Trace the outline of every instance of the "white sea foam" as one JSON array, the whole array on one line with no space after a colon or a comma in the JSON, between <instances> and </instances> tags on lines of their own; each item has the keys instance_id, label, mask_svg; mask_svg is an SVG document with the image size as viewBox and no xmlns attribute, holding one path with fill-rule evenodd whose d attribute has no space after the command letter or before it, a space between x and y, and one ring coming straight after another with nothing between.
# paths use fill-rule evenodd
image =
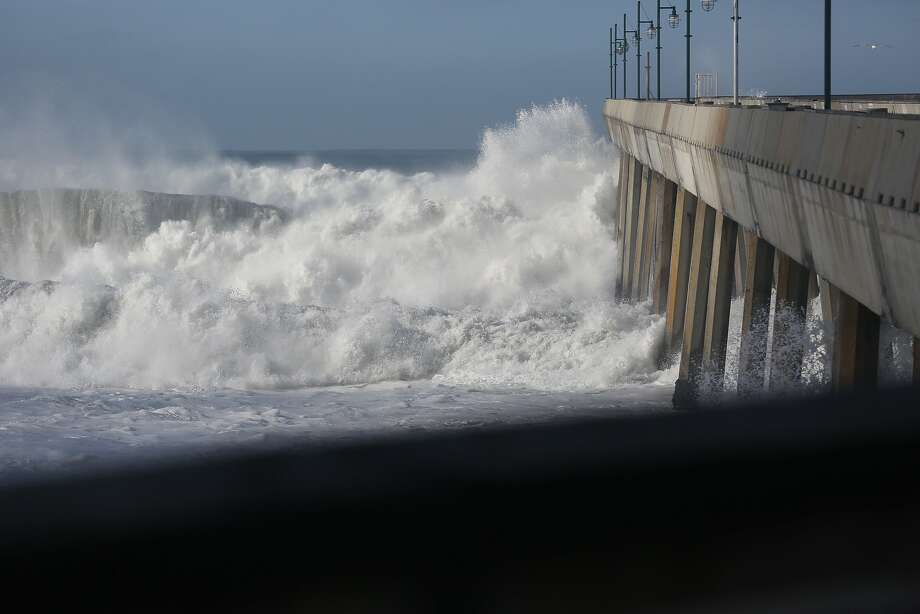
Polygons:
<instances>
[{"instance_id":1,"label":"white sea foam","mask_svg":"<svg viewBox=\"0 0 920 614\"><path fill-rule=\"evenodd\" d=\"M521 111L513 125L485 131L479 160L469 172L407 175L377 170L354 172L328 166L255 167L219 159L182 165L155 164L117 171L115 185L106 185L104 173L90 165L55 171L55 180L79 188L145 189L172 193L217 194L284 208L290 215L268 224L215 224L213 215L173 214L151 226L140 224L128 241L118 233L64 232L62 226L122 228L110 223L130 206L110 200L104 224L65 214L70 203L50 208L40 224L26 220L5 240L31 256L0 261L0 275L21 281L56 280L56 285L9 286L0 305L0 382L36 386L228 387L277 388L429 378L455 383L561 390L598 389L659 379L654 360L663 322L643 305L616 304L612 291L617 255L611 235L616 171L615 151L593 133L583 108L565 101Z\"/></svg>"}]
</instances>

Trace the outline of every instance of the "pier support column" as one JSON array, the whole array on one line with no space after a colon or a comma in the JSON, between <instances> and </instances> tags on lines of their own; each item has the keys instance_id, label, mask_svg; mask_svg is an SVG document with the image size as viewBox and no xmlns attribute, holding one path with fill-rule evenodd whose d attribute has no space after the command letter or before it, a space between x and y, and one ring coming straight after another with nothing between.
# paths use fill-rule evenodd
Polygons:
<instances>
[{"instance_id":1,"label":"pier support column","mask_svg":"<svg viewBox=\"0 0 920 614\"><path fill-rule=\"evenodd\" d=\"M623 297L623 287L624 260L626 248L626 242L625 238L630 176L630 169L633 158L624 152L621 151L617 204L616 239L619 255L619 263L616 271L615 288L615 296Z\"/></svg>"},{"instance_id":2,"label":"pier support column","mask_svg":"<svg viewBox=\"0 0 920 614\"><path fill-rule=\"evenodd\" d=\"M820 292L818 280L816 273L810 271L809 276L808 299L809 304L816 298L819 296Z\"/></svg>"},{"instance_id":3,"label":"pier support column","mask_svg":"<svg viewBox=\"0 0 920 614\"><path fill-rule=\"evenodd\" d=\"M648 272L648 262L646 258L647 245L649 241L648 224L650 216L651 179L653 172L647 167L642 165L641 183L638 190L639 198L637 205L636 239L633 253L630 298L634 301L644 301L643 286L647 294L648 283L646 279L643 285L643 271Z\"/></svg>"},{"instance_id":4,"label":"pier support column","mask_svg":"<svg viewBox=\"0 0 920 614\"><path fill-rule=\"evenodd\" d=\"M641 200L641 192L642 178L644 166L637 160L633 158L630 164L624 239L624 247L621 259L623 270L623 292L620 296L627 300L632 300L632 289L633 269L636 257L636 242L639 211L639 204Z\"/></svg>"},{"instance_id":5,"label":"pier support column","mask_svg":"<svg viewBox=\"0 0 920 614\"><path fill-rule=\"evenodd\" d=\"M656 220L656 255L652 286L652 300L655 313L662 314L667 313L668 288L670 273L672 247L674 234L677 185L661 176L662 182L659 203L659 209Z\"/></svg>"},{"instance_id":6,"label":"pier support column","mask_svg":"<svg viewBox=\"0 0 920 614\"><path fill-rule=\"evenodd\" d=\"M666 313L666 328L664 352L665 358L678 349L683 339L684 321L687 299L687 293L690 271L694 224L697 205L697 198L686 190L680 189L676 199L673 234Z\"/></svg>"},{"instance_id":7,"label":"pier support column","mask_svg":"<svg viewBox=\"0 0 920 614\"><path fill-rule=\"evenodd\" d=\"M696 209L693 236L688 289L684 322L684 331L680 365L680 375L675 387L674 402L675 407L691 407L698 402L703 371L703 355L706 326L706 315L713 250L716 211L704 202L699 202Z\"/></svg>"},{"instance_id":8,"label":"pier support column","mask_svg":"<svg viewBox=\"0 0 920 614\"><path fill-rule=\"evenodd\" d=\"M645 226L645 239L642 249L639 283L639 300L643 301L651 298L651 275L656 253L655 247L657 226L657 220L660 214L662 190L664 181L663 176L654 171L650 170L649 193Z\"/></svg>"},{"instance_id":9,"label":"pier support column","mask_svg":"<svg viewBox=\"0 0 920 614\"><path fill-rule=\"evenodd\" d=\"M833 311L834 301L833 297L834 289L829 282L822 278L818 278L819 294L823 320L827 323L832 323L834 318Z\"/></svg>"},{"instance_id":10,"label":"pier support column","mask_svg":"<svg viewBox=\"0 0 920 614\"><path fill-rule=\"evenodd\" d=\"M733 297L740 298L744 296L747 267L747 258L744 232L739 232L737 237L736 254L734 267L735 275L733 293Z\"/></svg>"},{"instance_id":11,"label":"pier support column","mask_svg":"<svg viewBox=\"0 0 920 614\"><path fill-rule=\"evenodd\" d=\"M734 282L738 225L718 211L715 221L714 240L712 255L712 265L709 284L703 352L703 360L709 386L715 391L721 392L723 388L725 360L728 339L732 294Z\"/></svg>"},{"instance_id":12,"label":"pier support column","mask_svg":"<svg viewBox=\"0 0 920 614\"><path fill-rule=\"evenodd\" d=\"M916 385L920 385L920 337L914 337L913 342L913 383Z\"/></svg>"},{"instance_id":13,"label":"pier support column","mask_svg":"<svg viewBox=\"0 0 920 614\"><path fill-rule=\"evenodd\" d=\"M878 379L879 342L880 322L879 316L839 289L835 290L835 330L833 364L833 389L839 393L855 389L870 389L876 387Z\"/></svg>"},{"instance_id":14,"label":"pier support column","mask_svg":"<svg viewBox=\"0 0 920 614\"><path fill-rule=\"evenodd\" d=\"M823 362L824 372L829 379L832 378L833 370L833 347L835 331L834 320L834 294L836 290L832 285L823 278L818 277L817 283L819 288L819 294L822 316L823 341L826 349Z\"/></svg>"},{"instance_id":15,"label":"pier support column","mask_svg":"<svg viewBox=\"0 0 920 614\"><path fill-rule=\"evenodd\" d=\"M778 390L797 385L801 379L801 371L805 348L805 329L811 274L809 270L785 254L778 251L777 256L778 261L776 283L776 305L773 323L773 337L771 353L770 386L771 390Z\"/></svg>"},{"instance_id":16,"label":"pier support column","mask_svg":"<svg viewBox=\"0 0 920 614\"><path fill-rule=\"evenodd\" d=\"M745 276L744 306L738 369L738 393L744 396L762 390L764 386L769 317L772 294L772 284L774 264L774 247L749 231L744 231L747 270Z\"/></svg>"}]
</instances>

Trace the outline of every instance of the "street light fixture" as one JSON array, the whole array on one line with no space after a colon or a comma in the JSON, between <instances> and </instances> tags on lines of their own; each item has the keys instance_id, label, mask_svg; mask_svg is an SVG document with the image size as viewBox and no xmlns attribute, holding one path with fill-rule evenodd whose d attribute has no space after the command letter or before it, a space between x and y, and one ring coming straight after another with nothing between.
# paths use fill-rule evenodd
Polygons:
<instances>
[{"instance_id":1,"label":"street light fixture","mask_svg":"<svg viewBox=\"0 0 920 614\"><path fill-rule=\"evenodd\" d=\"M715 7L717 0L701 0L701 7L703 11L707 12L711 12Z\"/></svg>"},{"instance_id":2,"label":"street light fixture","mask_svg":"<svg viewBox=\"0 0 920 614\"><path fill-rule=\"evenodd\" d=\"M679 26L680 22L680 18L676 10L676 7L672 6L671 8L672 12L668 17L668 23L671 28L675 29Z\"/></svg>"}]
</instances>

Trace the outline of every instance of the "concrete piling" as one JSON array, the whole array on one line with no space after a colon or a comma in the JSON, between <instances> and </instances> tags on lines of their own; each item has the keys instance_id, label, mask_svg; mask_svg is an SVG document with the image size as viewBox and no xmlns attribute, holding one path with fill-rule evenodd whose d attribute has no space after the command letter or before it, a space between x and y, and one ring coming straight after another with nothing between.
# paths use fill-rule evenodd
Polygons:
<instances>
[{"instance_id":1,"label":"concrete piling","mask_svg":"<svg viewBox=\"0 0 920 614\"><path fill-rule=\"evenodd\" d=\"M920 338L914 336L913 343L913 381L914 385L920 385Z\"/></svg>"},{"instance_id":2,"label":"concrete piling","mask_svg":"<svg viewBox=\"0 0 920 614\"><path fill-rule=\"evenodd\" d=\"M636 241L638 228L639 206L641 199L641 190L643 170L643 165L633 158L630 165L624 239L622 243L623 248L621 258L623 270L623 292L620 296L628 300L632 299L633 277L633 270L636 257Z\"/></svg>"},{"instance_id":3,"label":"concrete piling","mask_svg":"<svg viewBox=\"0 0 920 614\"><path fill-rule=\"evenodd\" d=\"M762 390L764 386L769 315L772 295L772 285L774 257L775 250L772 246L752 232L744 231L747 264L745 292L738 371L738 394L747 395Z\"/></svg>"},{"instance_id":4,"label":"concrete piling","mask_svg":"<svg viewBox=\"0 0 920 614\"><path fill-rule=\"evenodd\" d=\"M653 272L652 294L653 310L659 314L665 314L667 310L668 288L670 275L671 257L675 223L675 211L677 192L677 186L659 175L661 182L659 208L656 220L656 251L655 266Z\"/></svg>"},{"instance_id":5,"label":"concrete piling","mask_svg":"<svg viewBox=\"0 0 920 614\"><path fill-rule=\"evenodd\" d=\"M681 188L676 197L667 300L665 344L664 351L666 357L679 348L683 338L684 320L686 309L688 284L690 273L694 228L697 206L696 196Z\"/></svg>"},{"instance_id":6,"label":"concrete piling","mask_svg":"<svg viewBox=\"0 0 920 614\"><path fill-rule=\"evenodd\" d=\"M819 296L820 292L817 275L813 272L809 272L808 300L809 303Z\"/></svg>"},{"instance_id":7,"label":"concrete piling","mask_svg":"<svg viewBox=\"0 0 920 614\"><path fill-rule=\"evenodd\" d=\"M744 234L740 231L737 235L736 256L734 264L734 273L733 298L742 298L744 295L747 261Z\"/></svg>"},{"instance_id":8,"label":"concrete piling","mask_svg":"<svg viewBox=\"0 0 920 614\"><path fill-rule=\"evenodd\" d=\"M640 301L644 299L643 288L643 269L647 274L648 264L646 257L646 247L649 241L648 226L651 189L651 174L648 168L642 165L641 183L638 188L639 197L637 203L636 225L635 238L631 262L632 266L631 283L629 298L634 301ZM648 286L647 279L644 285L646 292Z\"/></svg>"},{"instance_id":9,"label":"concrete piling","mask_svg":"<svg viewBox=\"0 0 920 614\"><path fill-rule=\"evenodd\" d=\"M615 239L619 247L619 259L614 288L616 297L623 297L623 281L625 250L625 232L627 215L630 171L633 158L625 153L621 153L618 190L617 215Z\"/></svg>"},{"instance_id":10,"label":"concrete piling","mask_svg":"<svg viewBox=\"0 0 920 614\"><path fill-rule=\"evenodd\" d=\"M680 365L680 375L675 387L674 405L678 407L687 407L695 405L699 398L704 365L703 355L706 326L706 315L712 263L716 210L700 201L696 206L688 287L684 320L683 342Z\"/></svg>"},{"instance_id":11,"label":"concrete piling","mask_svg":"<svg viewBox=\"0 0 920 614\"><path fill-rule=\"evenodd\" d=\"M770 386L771 390L778 390L797 385L801 379L801 371L805 348L805 327L811 274L809 270L782 252L777 252L776 305L773 322L773 335L771 353Z\"/></svg>"},{"instance_id":12,"label":"concrete piling","mask_svg":"<svg viewBox=\"0 0 920 614\"><path fill-rule=\"evenodd\" d=\"M841 392L856 389L873 388L877 386L878 378L880 317L838 288L835 293L835 330L832 379L834 391Z\"/></svg>"},{"instance_id":13,"label":"concrete piling","mask_svg":"<svg viewBox=\"0 0 920 614\"><path fill-rule=\"evenodd\" d=\"M715 219L714 239L705 326L703 360L710 386L717 391L722 391L729 329L733 281L734 283L738 224L718 212Z\"/></svg>"},{"instance_id":14,"label":"concrete piling","mask_svg":"<svg viewBox=\"0 0 920 614\"><path fill-rule=\"evenodd\" d=\"M660 202L663 179L657 172L650 171L648 199L644 230L645 236L641 258L637 300L644 300L650 298L651 278L651 273L656 250L655 249L657 222L661 206Z\"/></svg>"}]
</instances>

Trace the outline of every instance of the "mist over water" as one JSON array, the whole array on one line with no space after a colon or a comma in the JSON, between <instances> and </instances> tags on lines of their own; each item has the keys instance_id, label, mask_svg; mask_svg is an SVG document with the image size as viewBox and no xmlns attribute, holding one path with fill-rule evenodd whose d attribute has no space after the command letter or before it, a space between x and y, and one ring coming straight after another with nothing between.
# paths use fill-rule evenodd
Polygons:
<instances>
[{"instance_id":1,"label":"mist over water","mask_svg":"<svg viewBox=\"0 0 920 614\"><path fill-rule=\"evenodd\" d=\"M214 156L182 164L163 158L132 162L107 157L43 169L6 164L0 186L7 191L41 188L36 192L3 195L0 199L2 253L0 291L0 383L26 386L216 389L223 388L275 389L420 379L474 386L508 386L557 391L594 390L671 378L654 367L663 322L644 305L617 304L612 289L617 256L612 235L617 156L610 145L593 133L583 107L564 101L520 111L514 124L484 131L477 161L470 168L408 174L372 168L358 171L305 161L285 165L257 164ZM190 199L169 194L212 195L219 197Z\"/></svg>"}]
</instances>

